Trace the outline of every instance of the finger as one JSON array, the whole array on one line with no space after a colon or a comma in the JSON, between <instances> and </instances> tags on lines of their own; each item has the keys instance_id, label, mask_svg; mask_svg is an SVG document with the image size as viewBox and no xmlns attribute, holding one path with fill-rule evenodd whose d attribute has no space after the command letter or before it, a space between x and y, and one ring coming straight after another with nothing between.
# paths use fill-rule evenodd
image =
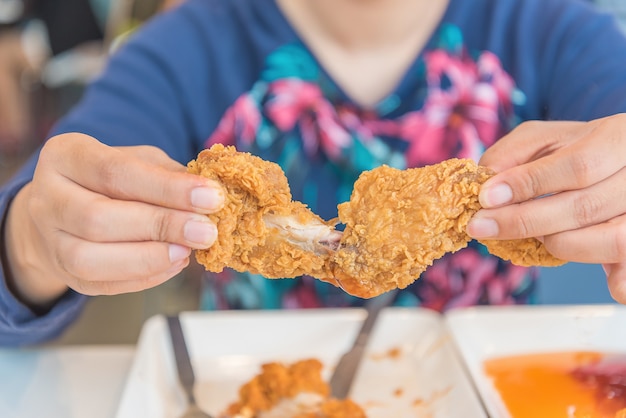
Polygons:
<instances>
[{"instance_id":1,"label":"finger","mask_svg":"<svg viewBox=\"0 0 626 418\"><path fill-rule=\"evenodd\" d=\"M539 121L529 121L521 124L511 132L500 139L493 145L487 149L481 158L479 164L492 168L497 173L540 158L553 153L569 143L575 140L586 131L585 122L575 122L555 121L551 122Z\"/></svg>"},{"instance_id":2,"label":"finger","mask_svg":"<svg viewBox=\"0 0 626 418\"><path fill-rule=\"evenodd\" d=\"M487 209L481 210L470 220L467 230L469 235L478 239L490 238L505 239L516 239L549 235L563 231L578 229L607 221L626 212L626 188L614 186L618 184L626 184L626 169L623 169L610 178L585 189L560 193L549 196L495 209Z\"/></svg>"},{"instance_id":3,"label":"finger","mask_svg":"<svg viewBox=\"0 0 626 418\"><path fill-rule=\"evenodd\" d=\"M560 233L543 237L544 244L550 253L559 258L575 262L588 263L600 263L604 264L619 263L626 260L626 215L622 215L607 222L585 228Z\"/></svg>"},{"instance_id":4,"label":"finger","mask_svg":"<svg viewBox=\"0 0 626 418\"><path fill-rule=\"evenodd\" d=\"M614 264L604 266L607 276L607 283L609 291L613 299L622 304L626 304L626 263L616 263Z\"/></svg>"},{"instance_id":5,"label":"finger","mask_svg":"<svg viewBox=\"0 0 626 418\"><path fill-rule=\"evenodd\" d=\"M214 212L223 206L224 192L217 182L198 176L181 172L173 172L135 157L132 153L123 152L120 148L109 147L91 138L81 134L65 134L50 139L46 144L40 156L40 167L48 167L84 187L101 194L118 199L140 201L170 208L195 211L205 213Z\"/></svg>"},{"instance_id":6,"label":"finger","mask_svg":"<svg viewBox=\"0 0 626 418\"><path fill-rule=\"evenodd\" d=\"M117 243L95 243L83 240L63 232L59 232L56 237L55 254L54 254L59 270L71 277L78 278L82 281L100 282L117 281L144 280L168 271L182 261L189 260L191 249L179 245L156 242Z\"/></svg>"},{"instance_id":7,"label":"finger","mask_svg":"<svg viewBox=\"0 0 626 418\"><path fill-rule=\"evenodd\" d=\"M56 196L52 197L42 196L38 199L47 200L47 206L52 198L64 203L71 200L71 204L59 203L54 205L63 209L45 212L52 227L88 241L104 243L108 242L149 241L174 243L193 248L201 249L210 247L215 241L217 236L217 227L206 215L166 208L140 202L115 200L81 188L73 183L66 182L54 188ZM74 197L71 199L64 199L62 195Z\"/></svg>"},{"instance_id":8,"label":"finger","mask_svg":"<svg viewBox=\"0 0 626 418\"><path fill-rule=\"evenodd\" d=\"M103 295L112 295L135 292L141 291L155 287L165 282L180 273L190 262L187 260L174 265L171 269L165 272L156 274L147 278L134 280L93 282L85 281L78 281L73 284L72 288L79 293L92 296Z\"/></svg>"},{"instance_id":9,"label":"finger","mask_svg":"<svg viewBox=\"0 0 626 418\"><path fill-rule=\"evenodd\" d=\"M146 146L142 145L140 146L117 147L122 149L127 153L138 159L142 159L146 161L170 171L185 173L187 168L183 165L172 159L161 149L153 146Z\"/></svg>"},{"instance_id":10,"label":"finger","mask_svg":"<svg viewBox=\"0 0 626 418\"><path fill-rule=\"evenodd\" d=\"M509 169L488 180L481 188L479 200L483 207L488 208L527 200L544 195L563 191L583 188L607 178L624 167L623 156L626 151L626 128L618 127L619 123L626 124L623 120L618 122L613 118L606 118L589 124L593 129L587 130L582 138L554 153L533 161Z\"/></svg>"}]
</instances>

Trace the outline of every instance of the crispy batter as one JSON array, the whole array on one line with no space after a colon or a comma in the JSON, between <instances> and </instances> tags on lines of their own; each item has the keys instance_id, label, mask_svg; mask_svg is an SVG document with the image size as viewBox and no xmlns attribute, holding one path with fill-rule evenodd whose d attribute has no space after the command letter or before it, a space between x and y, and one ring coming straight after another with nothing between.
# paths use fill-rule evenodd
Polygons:
<instances>
[{"instance_id":1,"label":"crispy batter","mask_svg":"<svg viewBox=\"0 0 626 418\"><path fill-rule=\"evenodd\" d=\"M357 404L350 400L338 400L329 398L330 389L327 383L321 378L322 364L318 359L305 359L289 365L275 362L264 364L260 373L242 386L239 391L239 399L228 407L222 416L229 417L238 417L255 418L261 413L270 410L286 400L294 399L297 395L305 393L319 395L319 400L314 403L303 406L301 411L288 418L365 418L365 413Z\"/></svg>"},{"instance_id":2,"label":"crispy batter","mask_svg":"<svg viewBox=\"0 0 626 418\"><path fill-rule=\"evenodd\" d=\"M340 247L333 259L335 276L348 293L372 297L397 287L404 288L413 282L436 259L465 247L470 240L464 229L471 217L480 207L477 197L479 186L490 176L485 171L459 160L451 160L425 169L399 170L385 166L363 173L356 182L350 201L339 205L339 218L346 226Z\"/></svg>"},{"instance_id":3,"label":"crispy batter","mask_svg":"<svg viewBox=\"0 0 626 418\"><path fill-rule=\"evenodd\" d=\"M402 170L382 166L362 174L355 184L350 201L339 205L339 220L346 225L339 249L332 259L334 276L348 293L364 297L373 297L394 288L404 288L416 280L423 271L444 254L466 247L471 238L465 231L469 220L481 207L478 201L478 195L481 185L494 173L468 159L451 159L432 166ZM527 265L558 265L564 263L549 254L541 242L532 238L518 241L484 241L489 251L516 264Z\"/></svg>"},{"instance_id":4,"label":"crispy batter","mask_svg":"<svg viewBox=\"0 0 626 418\"><path fill-rule=\"evenodd\" d=\"M529 238L518 240L478 240L485 245L490 253L505 260L509 260L516 265L529 267L534 266L554 267L565 264L565 261L557 258L550 254L543 244L538 240L534 238Z\"/></svg>"},{"instance_id":5,"label":"crispy batter","mask_svg":"<svg viewBox=\"0 0 626 418\"><path fill-rule=\"evenodd\" d=\"M226 267L262 275L268 278L292 278L306 274L333 282L327 263L328 256L339 240L340 234L334 230L334 222L326 222L312 212L302 203L293 201L287 180L280 166L247 153L237 152L234 147L228 147L218 144L201 152L196 159L188 164L188 171L216 180L225 188L225 207L218 212L207 216L217 225L218 233L217 241L210 249L196 251L196 259L209 271L220 272Z\"/></svg>"},{"instance_id":6,"label":"crispy batter","mask_svg":"<svg viewBox=\"0 0 626 418\"><path fill-rule=\"evenodd\" d=\"M404 288L417 279L437 258L465 247L471 239L465 231L469 220L480 208L478 197L480 187L494 173L468 159L452 159L427 167L400 170L384 166L362 173L355 185L350 201L338 205L339 220L346 225L343 234L333 228L338 220L324 221L301 203L293 201L286 177L278 165L218 144L200 153L197 159L187 164L189 172L217 180L226 190L225 208L208 216L217 224L218 240L210 249L196 251L196 258L208 271L219 272L225 267L260 274L268 278L292 278L306 274L342 287L346 292L359 297L370 298L395 288ZM538 239L508 241L482 240L491 253L518 265L558 266L565 262L552 256Z\"/></svg>"}]
</instances>

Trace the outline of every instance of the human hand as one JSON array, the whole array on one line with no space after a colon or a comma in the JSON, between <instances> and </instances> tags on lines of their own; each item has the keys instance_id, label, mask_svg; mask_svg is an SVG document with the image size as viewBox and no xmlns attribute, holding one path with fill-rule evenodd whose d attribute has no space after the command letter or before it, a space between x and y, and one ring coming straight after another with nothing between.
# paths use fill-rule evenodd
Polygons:
<instances>
[{"instance_id":1,"label":"human hand","mask_svg":"<svg viewBox=\"0 0 626 418\"><path fill-rule=\"evenodd\" d=\"M157 148L148 146L126 147L109 147L86 135L71 133L52 138L43 146L33 180L18 193L10 208L5 229L6 252L13 290L24 302L37 306L49 304L70 288L87 295L114 294L138 291L158 285L177 274L188 265L191 248L209 248L216 238L217 229L204 214L220 209L224 199L222 188L216 182L186 173L185 167L172 160Z\"/></svg>"},{"instance_id":2,"label":"human hand","mask_svg":"<svg viewBox=\"0 0 626 418\"><path fill-rule=\"evenodd\" d=\"M498 174L487 181L481 189L479 200L484 209L479 211L469 223L467 233L475 238L516 239L534 237L541 239L550 253L561 259L578 262L602 264L607 275L609 289L615 300L626 304L626 168L626 115L622 114L587 122L529 122L521 125L486 151L480 163L494 169Z\"/></svg>"}]
</instances>

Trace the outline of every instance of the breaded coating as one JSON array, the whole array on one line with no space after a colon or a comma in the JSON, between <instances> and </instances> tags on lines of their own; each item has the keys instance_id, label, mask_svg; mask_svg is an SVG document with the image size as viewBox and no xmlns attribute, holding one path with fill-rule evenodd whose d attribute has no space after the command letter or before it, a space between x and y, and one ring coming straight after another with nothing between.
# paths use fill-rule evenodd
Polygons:
<instances>
[{"instance_id":1,"label":"breaded coating","mask_svg":"<svg viewBox=\"0 0 626 418\"><path fill-rule=\"evenodd\" d=\"M237 152L235 148L217 144L199 154L197 158L188 164L188 171L217 181L226 189L225 206L218 213L207 215L217 225L218 233L217 241L210 249L196 251L196 258L208 271L221 272L226 266L238 271L248 271L270 278L291 278L307 274L317 278L334 282L328 266L328 256L338 244L341 234L334 229L334 222L326 222L301 203L293 201L287 180L280 166L244 152Z\"/></svg>"},{"instance_id":2,"label":"breaded coating","mask_svg":"<svg viewBox=\"0 0 626 418\"><path fill-rule=\"evenodd\" d=\"M404 288L417 279L423 271L437 259L449 252L454 252L466 246L470 239L464 229L474 213L480 209L477 196L480 186L489 176L487 171L465 161L455 159L425 168L402 170L382 166L362 174L355 184L350 201L338 205L340 221L346 225L340 246L333 258L335 276L347 292L365 297L372 297L397 287Z\"/></svg>"},{"instance_id":3,"label":"breaded coating","mask_svg":"<svg viewBox=\"0 0 626 418\"><path fill-rule=\"evenodd\" d=\"M225 418L257 418L261 413L280 408L284 411L289 411L289 418L365 418L365 414L359 406L349 399L341 400L329 398L330 389L328 385L322 378L321 374L323 366L319 360L311 358L298 361L290 365L275 362L263 364L260 373L240 387L238 400L231 404L221 416ZM288 416L276 413L272 416Z\"/></svg>"},{"instance_id":4,"label":"breaded coating","mask_svg":"<svg viewBox=\"0 0 626 418\"><path fill-rule=\"evenodd\" d=\"M511 261L514 265L530 267L534 266L555 267L565 264L566 261L557 258L550 254L543 244L538 240L534 238L528 238L519 240L479 240L482 244L486 246L490 254L494 255L505 260Z\"/></svg>"},{"instance_id":5,"label":"breaded coating","mask_svg":"<svg viewBox=\"0 0 626 418\"><path fill-rule=\"evenodd\" d=\"M466 247L471 239L466 232L467 223L481 207L478 200L479 187L495 173L469 159L450 159L438 164L425 167L402 170L382 166L362 174L355 184L350 201L339 205L339 220L346 225L339 248L332 259L334 276L346 292L362 297L373 297L395 288L404 288L416 280L423 271L437 259L450 252L454 252ZM490 252L519 265L538 265L553 266L565 263L550 255L540 241L532 239L509 241L488 240L484 242Z\"/></svg>"},{"instance_id":6,"label":"breaded coating","mask_svg":"<svg viewBox=\"0 0 626 418\"><path fill-rule=\"evenodd\" d=\"M197 159L188 163L188 171L213 179L222 184L226 193L225 208L209 216L218 227L217 242L210 249L196 251L196 259L209 271L220 272L226 267L262 275L268 278L292 278L306 274L342 287L347 293L364 298L373 297L395 288L405 288L438 258L467 246L471 239L466 232L467 223L479 209L478 195L481 185L495 173L469 159L452 159L426 167L400 170L384 166L362 173L356 182L350 201L338 205L339 220L324 221L300 202L293 201L287 180L279 165L219 144L200 152ZM557 266L565 263L550 254L539 240L529 239L510 241L489 240L481 241L492 254L521 266ZM346 225L343 233L334 229L338 221Z\"/></svg>"}]
</instances>

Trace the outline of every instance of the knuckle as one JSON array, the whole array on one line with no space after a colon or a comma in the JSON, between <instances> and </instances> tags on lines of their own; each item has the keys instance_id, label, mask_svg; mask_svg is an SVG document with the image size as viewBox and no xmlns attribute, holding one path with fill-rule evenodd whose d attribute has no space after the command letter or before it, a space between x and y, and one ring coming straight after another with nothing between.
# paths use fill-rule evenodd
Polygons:
<instances>
[{"instance_id":1,"label":"knuckle","mask_svg":"<svg viewBox=\"0 0 626 418\"><path fill-rule=\"evenodd\" d=\"M534 230L534 222L528 216L520 215L514 219L513 227L516 234L514 234L520 238L526 238L531 237Z\"/></svg>"},{"instance_id":2,"label":"knuckle","mask_svg":"<svg viewBox=\"0 0 626 418\"><path fill-rule=\"evenodd\" d=\"M88 256L85 254L86 250L85 246L80 244L76 244L65 250L64 252L57 255L57 263L62 270L68 274L82 281L92 281L95 279L94 272L89 270L87 267Z\"/></svg>"},{"instance_id":3,"label":"knuckle","mask_svg":"<svg viewBox=\"0 0 626 418\"><path fill-rule=\"evenodd\" d=\"M594 124L594 130L599 131L605 139L612 141L618 141L622 138L624 130L624 125L626 122L626 113L622 113L609 116L590 122Z\"/></svg>"},{"instance_id":4,"label":"knuckle","mask_svg":"<svg viewBox=\"0 0 626 418\"><path fill-rule=\"evenodd\" d=\"M163 242L168 240L169 234L173 223L172 214L167 211L157 210L152 218L152 225L150 233L151 240L156 241Z\"/></svg>"},{"instance_id":5,"label":"knuckle","mask_svg":"<svg viewBox=\"0 0 626 418\"><path fill-rule=\"evenodd\" d=\"M539 127L541 126L541 122L534 120L528 120L530 121L525 121L519 124L516 130L519 130L525 132L532 132L536 131L541 128Z\"/></svg>"},{"instance_id":6,"label":"knuckle","mask_svg":"<svg viewBox=\"0 0 626 418\"><path fill-rule=\"evenodd\" d=\"M121 179L124 178L124 173L126 170L125 164L120 163L117 159L110 158L100 162L98 174L100 182L109 195L117 195L123 192L122 182Z\"/></svg>"},{"instance_id":7,"label":"knuckle","mask_svg":"<svg viewBox=\"0 0 626 418\"><path fill-rule=\"evenodd\" d=\"M104 225L104 217L100 209L95 205L93 205L83 212L82 217L81 224L81 228L85 237L89 239L96 239L102 237L105 233L106 229L106 225Z\"/></svg>"},{"instance_id":8,"label":"knuckle","mask_svg":"<svg viewBox=\"0 0 626 418\"><path fill-rule=\"evenodd\" d=\"M42 147L39 155L38 166L49 164L54 164L61 161L67 157L68 149L72 152L76 152L80 153L80 139L86 137L85 135L73 133L67 133L54 136L46 140Z\"/></svg>"},{"instance_id":9,"label":"knuckle","mask_svg":"<svg viewBox=\"0 0 626 418\"><path fill-rule=\"evenodd\" d=\"M574 199L573 204L574 219L577 224L576 227L583 227L597 222L603 210L603 202L597 197L590 195L580 195Z\"/></svg>"},{"instance_id":10,"label":"knuckle","mask_svg":"<svg viewBox=\"0 0 626 418\"><path fill-rule=\"evenodd\" d=\"M544 194L542 181L541 176L538 170L529 170L517 186L514 186L514 190L516 190L520 195L516 197L521 201L540 196Z\"/></svg>"},{"instance_id":11,"label":"knuckle","mask_svg":"<svg viewBox=\"0 0 626 418\"><path fill-rule=\"evenodd\" d=\"M48 139L43 145L40 153L39 160L44 162L54 158L58 153L63 141L59 136L55 136Z\"/></svg>"},{"instance_id":12,"label":"knuckle","mask_svg":"<svg viewBox=\"0 0 626 418\"><path fill-rule=\"evenodd\" d=\"M595 158L591 155L584 153L575 153L570 158L570 163L572 174L577 185L581 186L590 184L592 180L592 175L597 169L600 162L597 158Z\"/></svg>"},{"instance_id":13,"label":"knuckle","mask_svg":"<svg viewBox=\"0 0 626 418\"><path fill-rule=\"evenodd\" d=\"M169 158L166 152L160 148L158 147L147 145L143 145L138 147L139 150L141 150L141 153L152 157L158 159L162 159Z\"/></svg>"},{"instance_id":14,"label":"knuckle","mask_svg":"<svg viewBox=\"0 0 626 418\"><path fill-rule=\"evenodd\" d=\"M68 257L68 254L72 252L69 250L57 249L53 254L54 258L54 262L60 271L69 274L70 272L67 259L72 257Z\"/></svg>"},{"instance_id":15,"label":"knuckle","mask_svg":"<svg viewBox=\"0 0 626 418\"><path fill-rule=\"evenodd\" d=\"M155 184L154 195L158 201L165 202L176 201L178 194L175 188L172 186L175 182L169 183L171 182L157 181Z\"/></svg>"}]
</instances>

